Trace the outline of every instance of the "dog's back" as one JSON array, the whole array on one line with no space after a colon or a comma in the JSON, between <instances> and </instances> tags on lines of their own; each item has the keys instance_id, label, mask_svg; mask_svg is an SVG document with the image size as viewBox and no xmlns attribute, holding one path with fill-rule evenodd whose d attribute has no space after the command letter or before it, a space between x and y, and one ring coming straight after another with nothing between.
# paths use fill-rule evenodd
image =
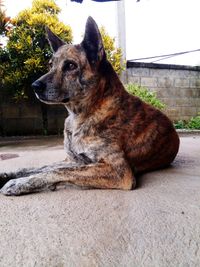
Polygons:
<instances>
[{"instance_id":1,"label":"dog's back","mask_svg":"<svg viewBox=\"0 0 200 267\"><path fill-rule=\"evenodd\" d=\"M124 150L130 165L134 168L135 172L144 172L166 167L172 162L177 154L179 147L179 138L171 122L163 113L149 105L143 102L135 96L130 97L131 101L126 102L126 105L124 101L124 109L127 114L128 123L122 124L122 128L124 129L122 140L123 140L123 148Z\"/></svg>"}]
</instances>

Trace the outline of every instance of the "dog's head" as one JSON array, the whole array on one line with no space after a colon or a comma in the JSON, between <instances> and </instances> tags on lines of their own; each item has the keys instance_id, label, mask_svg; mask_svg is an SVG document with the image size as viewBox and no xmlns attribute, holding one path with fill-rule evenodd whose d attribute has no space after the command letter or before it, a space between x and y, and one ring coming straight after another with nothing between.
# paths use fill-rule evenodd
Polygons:
<instances>
[{"instance_id":1,"label":"dog's head","mask_svg":"<svg viewBox=\"0 0 200 267\"><path fill-rule=\"evenodd\" d=\"M90 91L94 90L97 86L100 80L100 69L102 69L101 65L107 61L100 32L94 20L89 16L86 25L84 38L80 45L75 45L67 44L58 37L48 28L46 29L49 42L53 51L53 55L50 61L50 71L41 77L32 84L36 95L39 100L48 104L60 104L71 105L71 103L77 104L87 98L91 93Z\"/></svg>"}]
</instances>

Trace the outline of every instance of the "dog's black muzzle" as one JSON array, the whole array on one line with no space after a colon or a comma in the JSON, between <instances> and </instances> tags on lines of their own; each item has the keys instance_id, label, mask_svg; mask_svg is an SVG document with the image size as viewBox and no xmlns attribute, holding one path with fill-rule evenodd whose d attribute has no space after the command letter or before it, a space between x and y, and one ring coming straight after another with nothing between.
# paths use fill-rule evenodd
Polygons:
<instances>
[{"instance_id":1,"label":"dog's black muzzle","mask_svg":"<svg viewBox=\"0 0 200 267\"><path fill-rule=\"evenodd\" d=\"M44 98L44 93L46 88L46 84L45 84L42 82L38 80L36 80L36 81L31 84L33 85L31 85L34 90L36 96L39 100L43 100Z\"/></svg>"},{"instance_id":2,"label":"dog's black muzzle","mask_svg":"<svg viewBox=\"0 0 200 267\"><path fill-rule=\"evenodd\" d=\"M46 85L42 82L38 80L36 80L36 81L32 83L32 87L34 90L34 91L37 95L41 95L44 91L46 89Z\"/></svg>"},{"instance_id":3,"label":"dog's black muzzle","mask_svg":"<svg viewBox=\"0 0 200 267\"><path fill-rule=\"evenodd\" d=\"M47 104L57 104L58 102L60 103L64 103L64 104L68 102L69 102L69 98L68 96L64 96L63 100L61 99L58 100L56 97L56 99L52 99L52 95L51 94L51 99L48 99L46 95L45 96L46 84L39 80L36 80L36 81L31 84L33 85L31 85L34 90L36 97L41 101L46 103Z\"/></svg>"}]
</instances>

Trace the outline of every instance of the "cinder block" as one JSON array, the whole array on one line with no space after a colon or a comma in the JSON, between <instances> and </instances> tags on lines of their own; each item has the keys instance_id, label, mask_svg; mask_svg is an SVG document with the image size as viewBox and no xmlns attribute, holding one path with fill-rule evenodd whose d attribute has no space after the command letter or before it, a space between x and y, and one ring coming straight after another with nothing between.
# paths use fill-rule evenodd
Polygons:
<instances>
[{"instance_id":1,"label":"cinder block","mask_svg":"<svg viewBox=\"0 0 200 267\"><path fill-rule=\"evenodd\" d=\"M178 98L165 97L164 98L160 98L161 101L166 104L167 108L172 108L177 107L176 100Z\"/></svg>"},{"instance_id":2,"label":"cinder block","mask_svg":"<svg viewBox=\"0 0 200 267\"><path fill-rule=\"evenodd\" d=\"M150 69L150 76L155 77L169 77L176 78L174 77L181 78L186 78L191 77L192 74L191 73L189 70L183 70L169 69L165 68L167 69Z\"/></svg>"},{"instance_id":3,"label":"cinder block","mask_svg":"<svg viewBox=\"0 0 200 267\"><path fill-rule=\"evenodd\" d=\"M177 98L176 100L176 104L177 106L190 108L191 107L198 107L199 105L199 99L193 98Z\"/></svg>"},{"instance_id":4,"label":"cinder block","mask_svg":"<svg viewBox=\"0 0 200 267\"><path fill-rule=\"evenodd\" d=\"M200 102L200 87L199 89L197 88L190 89L186 88L188 89L183 89L182 92L182 96L190 98L199 98L199 104Z\"/></svg>"},{"instance_id":5,"label":"cinder block","mask_svg":"<svg viewBox=\"0 0 200 267\"><path fill-rule=\"evenodd\" d=\"M173 70L174 72L174 76L178 78L184 78L188 79L191 75L191 71L189 70Z\"/></svg>"},{"instance_id":6,"label":"cinder block","mask_svg":"<svg viewBox=\"0 0 200 267\"><path fill-rule=\"evenodd\" d=\"M195 78L200 79L200 71L192 71L191 69L190 73L190 77L191 77Z\"/></svg>"},{"instance_id":7,"label":"cinder block","mask_svg":"<svg viewBox=\"0 0 200 267\"><path fill-rule=\"evenodd\" d=\"M161 77L163 78L158 78L158 87L163 87L168 88L173 87L174 83L174 79L171 77Z\"/></svg>"},{"instance_id":8,"label":"cinder block","mask_svg":"<svg viewBox=\"0 0 200 267\"><path fill-rule=\"evenodd\" d=\"M170 108L174 106L174 102L173 99L166 97L160 97L159 99L165 104L166 104L167 109L169 106Z\"/></svg>"},{"instance_id":9,"label":"cinder block","mask_svg":"<svg viewBox=\"0 0 200 267\"><path fill-rule=\"evenodd\" d=\"M131 75L134 76L139 76L140 77L145 76L149 77L150 73L150 69L148 68L131 68Z\"/></svg>"},{"instance_id":10,"label":"cinder block","mask_svg":"<svg viewBox=\"0 0 200 267\"><path fill-rule=\"evenodd\" d=\"M200 78L190 78L189 85L190 88L200 88Z\"/></svg>"},{"instance_id":11,"label":"cinder block","mask_svg":"<svg viewBox=\"0 0 200 267\"><path fill-rule=\"evenodd\" d=\"M19 105L19 116L22 118L34 118L36 119L41 118L42 114L40 104L36 105L37 104L31 104L27 102L26 102L21 105Z\"/></svg>"},{"instance_id":12,"label":"cinder block","mask_svg":"<svg viewBox=\"0 0 200 267\"><path fill-rule=\"evenodd\" d=\"M175 81L175 87L184 88L189 88L189 79L183 78L176 78Z\"/></svg>"},{"instance_id":13,"label":"cinder block","mask_svg":"<svg viewBox=\"0 0 200 267\"><path fill-rule=\"evenodd\" d=\"M171 96L168 97L179 98L182 96L182 89L181 88L177 88L173 87L174 88L170 88L170 90Z\"/></svg>"},{"instance_id":14,"label":"cinder block","mask_svg":"<svg viewBox=\"0 0 200 267\"><path fill-rule=\"evenodd\" d=\"M129 68L125 70L127 78L128 80L132 75L132 68Z\"/></svg>"},{"instance_id":15,"label":"cinder block","mask_svg":"<svg viewBox=\"0 0 200 267\"><path fill-rule=\"evenodd\" d=\"M169 107L163 112L173 121L179 120L179 119L181 116L180 112L178 108L169 108Z\"/></svg>"},{"instance_id":16,"label":"cinder block","mask_svg":"<svg viewBox=\"0 0 200 267\"><path fill-rule=\"evenodd\" d=\"M19 116L19 109L17 105L9 103L7 104L5 104L3 102L2 107L2 113L3 117L7 119L8 118L18 118Z\"/></svg>"},{"instance_id":17,"label":"cinder block","mask_svg":"<svg viewBox=\"0 0 200 267\"><path fill-rule=\"evenodd\" d=\"M128 77L128 82L131 83L132 83L140 85L141 84L140 79L140 77L135 76L132 76Z\"/></svg>"},{"instance_id":18,"label":"cinder block","mask_svg":"<svg viewBox=\"0 0 200 267\"><path fill-rule=\"evenodd\" d=\"M174 99L175 98L183 97L186 96L182 93L183 89L176 88L172 87L168 88L156 88L155 90L158 94L159 95L161 96L159 97L166 98L170 98Z\"/></svg>"},{"instance_id":19,"label":"cinder block","mask_svg":"<svg viewBox=\"0 0 200 267\"><path fill-rule=\"evenodd\" d=\"M42 121L41 119L29 118L8 118L4 120L4 126L3 124L4 132L7 135L25 135L42 134L43 132L43 126Z\"/></svg>"},{"instance_id":20,"label":"cinder block","mask_svg":"<svg viewBox=\"0 0 200 267\"><path fill-rule=\"evenodd\" d=\"M173 76L172 73L173 75L173 70L169 69L155 69L151 68L150 71L149 75L151 76L149 77L162 77L160 78L165 77L169 77Z\"/></svg>"},{"instance_id":21,"label":"cinder block","mask_svg":"<svg viewBox=\"0 0 200 267\"><path fill-rule=\"evenodd\" d=\"M141 85L143 86L155 88L158 86L157 79L158 78L146 77L141 77Z\"/></svg>"},{"instance_id":22,"label":"cinder block","mask_svg":"<svg viewBox=\"0 0 200 267\"><path fill-rule=\"evenodd\" d=\"M155 90L154 90L156 93L158 98L166 98L171 97L171 91L173 91L173 87L172 89L170 88L171 89L167 88L169 89L163 88L155 88Z\"/></svg>"},{"instance_id":23,"label":"cinder block","mask_svg":"<svg viewBox=\"0 0 200 267\"><path fill-rule=\"evenodd\" d=\"M191 117L196 116L197 112L197 108L195 107L189 107L191 108L185 107L180 107L179 110L180 108L180 112L182 116L190 116Z\"/></svg>"}]
</instances>

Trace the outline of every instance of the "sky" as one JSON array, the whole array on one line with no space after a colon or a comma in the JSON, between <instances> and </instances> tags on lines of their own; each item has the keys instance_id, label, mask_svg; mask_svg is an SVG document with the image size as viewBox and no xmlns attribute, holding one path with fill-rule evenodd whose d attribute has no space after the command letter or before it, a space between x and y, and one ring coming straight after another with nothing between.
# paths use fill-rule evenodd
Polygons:
<instances>
[{"instance_id":1,"label":"sky","mask_svg":"<svg viewBox=\"0 0 200 267\"><path fill-rule=\"evenodd\" d=\"M158 55L167 54L191 50L200 49L200 36L199 31L200 21L199 16L200 4L200 0L141 0L138 2L135 0L124 0L125 6L126 38L126 59L134 59ZM69 0L56 0L56 2L62 9L60 16L60 20L72 27L74 38L74 43L79 43L83 37L85 24L88 16L91 15L96 21L99 26L104 26L109 34L117 39L118 34L117 21L117 2L100 3L89 0L84 0L82 4L76 3ZM200 65L200 52L196 52L172 58L158 62L159 63L190 65ZM7 15L13 17L21 10L31 6L31 0L3 0L7 11Z\"/></svg>"}]
</instances>

